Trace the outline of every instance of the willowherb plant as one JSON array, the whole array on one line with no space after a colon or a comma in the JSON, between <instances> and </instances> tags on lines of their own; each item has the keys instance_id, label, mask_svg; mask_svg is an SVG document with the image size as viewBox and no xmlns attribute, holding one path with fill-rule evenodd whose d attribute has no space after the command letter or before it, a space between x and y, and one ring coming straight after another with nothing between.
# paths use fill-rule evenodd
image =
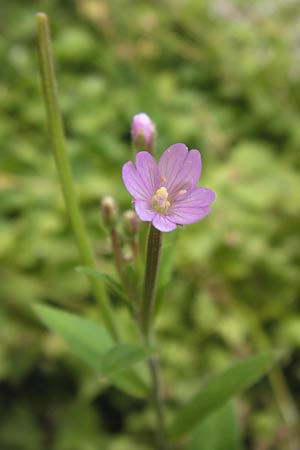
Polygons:
<instances>
[{"instance_id":1,"label":"willowherb plant","mask_svg":"<svg viewBox=\"0 0 300 450\"><path fill-rule=\"evenodd\" d=\"M141 396L154 407L156 418L155 438L148 448L167 450L175 448L185 448L191 450L207 450L206 443L202 441L203 424L210 420L216 433L225 428L218 425L231 414L230 399L256 381L269 367L274 359L273 353L267 352L242 360L209 381L184 405L166 407L158 350L162 345L156 341L153 313L156 299L156 287L163 234L175 230L178 225L182 226L202 220L211 211L210 206L215 199L215 193L210 189L197 186L201 171L201 156L198 150L188 150L184 144L178 143L170 146L162 155L158 163L154 160L156 128L150 118L143 112L134 116L131 129L132 143L136 155L135 162L127 162L123 167L122 173L125 186L133 198L135 211L129 209L121 216L116 200L109 196L103 198L101 206L103 221L110 235L114 259L119 277L118 282L110 275L98 271L75 195L71 171L65 147L63 127L59 109L47 16L40 12L38 19L40 67L52 146L69 216L77 241L83 266L77 269L88 276L102 316L102 324L55 308L41 305L35 307L37 314L50 328L64 337L76 354L99 374L99 381L107 385L112 384L134 395ZM107 286L127 306L137 338L134 344L124 341L120 332L122 325L114 311L106 292ZM123 230L130 248L130 255L125 256L120 233L120 219L123 224ZM145 226L139 223L138 217L143 222L149 222L145 259L143 250ZM235 438L225 447L229 450L237 449L239 445ZM219 439L221 444L224 433L220 431ZM148 366L149 377L144 374Z\"/></svg>"}]
</instances>

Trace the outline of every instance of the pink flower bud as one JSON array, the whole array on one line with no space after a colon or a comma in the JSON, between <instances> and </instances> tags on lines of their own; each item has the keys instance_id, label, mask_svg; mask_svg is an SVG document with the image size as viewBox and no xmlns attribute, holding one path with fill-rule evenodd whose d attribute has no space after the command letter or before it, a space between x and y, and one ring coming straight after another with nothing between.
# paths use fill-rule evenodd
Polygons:
<instances>
[{"instance_id":1,"label":"pink flower bud","mask_svg":"<svg viewBox=\"0 0 300 450\"><path fill-rule=\"evenodd\" d=\"M145 150L153 154L154 147L155 131L155 126L147 114L143 113L139 113L133 117L131 129L133 144L136 151Z\"/></svg>"}]
</instances>

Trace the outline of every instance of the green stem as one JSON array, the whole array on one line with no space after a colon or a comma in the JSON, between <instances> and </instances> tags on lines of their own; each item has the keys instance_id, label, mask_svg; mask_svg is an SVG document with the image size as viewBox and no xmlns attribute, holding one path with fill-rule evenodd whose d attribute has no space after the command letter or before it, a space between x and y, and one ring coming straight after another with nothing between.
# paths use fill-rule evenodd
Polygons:
<instances>
[{"instance_id":1,"label":"green stem","mask_svg":"<svg viewBox=\"0 0 300 450\"><path fill-rule=\"evenodd\" d=\"M153 391L152 399L154 408L156 415L157 420L158 438L158 445L161 450L167 450L167 439L166 426L164 412L164 401L163 397L162 384L160 372L160 368L159 363L157 357L151 357L149 360L149 367L152 380L152 387Z\"/></svg>"},{"instance_id":2,"label":"green stem","mask_svg":"<svg viewBox=\"0 0 300 450\"><path fill-rule=\"evenodd\" d=\"M162 233L151 225L150 226L147 247L146 265L145 270L143 295L141 309L141 328L147 345L152 345L153 338L152 334L153 324L152 320L155 300L155 294L162 238ZM162 390L162 386L159 363L157 357L151 357L148 362L150 373L152 380L152 400L157 420L158 440L159 450L167 450L166 429L164 414L164 404Z\"/></svg>"},{"instance_id":3,"label":"green stem","mask_svg":"<svg viewBox=\"0 0 300 450\"><path fill-rule=\"evenodd\" d=\"M65 141L63 125L59 105L57 87L49 28L47 15L43 13L37 13L40 73L43 87L44 98L47 112L48 123L54 155L66 206L80 252L83 263L90 268L95 268L96 264L79 208L75 193L71 170L65 146ZM101 308L104 323L115 340L119 341L117 330L113 320L113 316L103 287L98 280L91 278L91 283L94 294Z\"/></svg>"},{"instance_id":4,"label":"green stem","mask_svg":"<svg viewBox=\"0 0 300 450\"><path fill-rule=\"evenodd\" d=\"M149 336L151 328L152 322L152 318L154 307L156 285L162 238L162 233L158 230L151 224L150 227L147 246L146 266L145 271L143 296L141 308L141 320L142 330L145 337L149 340Z\"/></svg>"}]
</instances>

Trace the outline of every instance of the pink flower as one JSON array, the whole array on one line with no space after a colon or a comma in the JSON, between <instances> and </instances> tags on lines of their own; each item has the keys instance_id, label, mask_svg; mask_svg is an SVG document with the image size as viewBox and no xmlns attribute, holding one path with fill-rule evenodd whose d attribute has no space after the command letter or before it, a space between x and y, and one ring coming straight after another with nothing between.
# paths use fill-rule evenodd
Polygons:
<instances>
[{"instance_id":1,"label":"pink flower","mask_svg":"<svg viewBox=\"0 0 300 450\"><path fill-rule=\"evenodd\" d=\"M132 122L131 128L132 138L134 143L138 143L141 137L144 141L144 145L148 146L152 145L155 135L155 127L153 123L147 114L143 113L139 113L134 116Z\"/></svg>"},{"instance_id":2,"label":"pink flower","mask_svg":"<svg viewBox=\"0 0 300 450\"><path fill-rule=\"evenodd\" d=\"M199 150L189 150L184 144L178 143L170 146L163 154L158 164L150 153L143 151L136 154L136 164L129 162L123 165L122 173L124 184L129 193L133 196L136 213L142 221L150 221L159 231L168 232L174 230L177 225L190 224L200 220L210 213L210 205L215 199L215 193L208 188L196 187L201 173L201 156Z\"/></svg>"}]
</instances>

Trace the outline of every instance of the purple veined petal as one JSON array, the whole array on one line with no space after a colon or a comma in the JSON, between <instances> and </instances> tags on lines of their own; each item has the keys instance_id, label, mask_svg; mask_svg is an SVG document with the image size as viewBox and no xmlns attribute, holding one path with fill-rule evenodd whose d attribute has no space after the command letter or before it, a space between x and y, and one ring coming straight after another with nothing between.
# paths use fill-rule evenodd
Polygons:
<instances>
[{"instance_id":1,"label":"purple veined petal","mask_svg":"<svg viewBox=\"0 0 300 450\"><path fill-rule=\"evenodd\" d=\"M137 214L142 221L152 221L153 218L156 213L156 211L152 210L148 202L144 200L135 200L134 205L135 203L135 209Z\"/></svg>"},{"instance_id":2,"label":"purple veined petal","mask_svg":"<svg viewBox=\"0 0 300 450\"><path fill-rule=\"evenodd\" d=\"M169 194L173 199L181 191L188 191L193 188L195 188L199 180L201 173L202 168L201 155L198 150L190 150L187 155L182 165L181 169L176 178L168 188Z\"/></svg>"},{"instance_id":3,"label":"purple veined petal","mask_svg":"<svg viewBox=\"0 0 300 450\"><path fill-rule=\"evenodd\" d=\"M170 146L162 155L158 164L161 182L169 190L170 186L175 182L181 170L182 170L183 164L187 156L188 152L187 146L181 143L177 143Z\"/></svg>"},{"instance_id":4,"label":"purple veined petal","mask_svg":"<svg viewBox=\"0 0 300 450\"><path fill-rule=\"evenodd\" d=\"M176 230L176 224L170 220L169 219L167 216L164 216L158 213L156 213L152 221L153 226L159 230L163 232L169 232L174 230L175 228Z\"/></svg>"},{"instance_id":5,"label":"purple veined petal","mask_svg":"<svg viewBox=\"0 0 300 450\"><path fill-rule=\"evenodd\" d=\"M188 193L181 196L177 196L173 204L169 216L168 214L169 219L177 224L183 225L186 224L190 224L200 220L210 213L211 210L209 206L215 199L215 193L211 190L207 188L194 188Z\"/></svg>"},{"instance_id":6,"label":"purple veined petal","mask_svg":"<svg viewBox=\"0 0 300 450\"><path fill-rule=\"evenodd\" d=\"M159 162L159 170L162 183L167 187L170 195L174 197L179 190L188 190L196 186L201 174L201 168L202 168L200 151L196 150L192 150L188 151L187 147L183 144L174 144L167 149L163 154Z\"/></svg>"},{"instance_id":7,"label":"purple veined petal","mask_svg":"<svg viewBox=\"0 0 300 450\"><path fill-rule=\"evenodd\" d=\"M204 207L201 207L192 211L183 210L179 210L175 212L173 210L172 212L168 217L177 224L180 225L185 225L194 223L201 220L211 212L211 208L208 206Z\"/></svg>"},{"instance_id":8,"label":"purple veined petal","mask_svg":"<svg viewBox=\"0 0 300 450\"><path fill-rule=\"evenodd\" d=\"M123 165L122 171L122 175L123 181L128 192L136 199L141 199L145 200L149 199L149 193L135 166L131 161L129 161Z\"/></svg>"},{"instance_id":9,"label":"purple veined petal","mask_svg":"<svg viewBox=\"0 0 300 450\"><path fill-rule=\"evenodd\" d=\"M216 198L216 195L214 191L208 188L202 187L196 187L191 189L187 192L183 194L179 193L177 195L175 198L173 205L175 205L183 203L187 200L192 201L190 200L197 201L199 206L207 206L214 202Z\"/></svg>"},{"instance_id":10,"label":"purple veined petal","mask_svg":"<svg viewBox=\"0 0 300 450\"><path fill-rule=\"evenodd\" d=\"M145 151L141 151L136 154L136 167L139 175L145 186L150 197L154 195L155 191L159 188L160 184L159 173L157 164L154 158L149 152Z\"/></svg>"}]
</instances>

